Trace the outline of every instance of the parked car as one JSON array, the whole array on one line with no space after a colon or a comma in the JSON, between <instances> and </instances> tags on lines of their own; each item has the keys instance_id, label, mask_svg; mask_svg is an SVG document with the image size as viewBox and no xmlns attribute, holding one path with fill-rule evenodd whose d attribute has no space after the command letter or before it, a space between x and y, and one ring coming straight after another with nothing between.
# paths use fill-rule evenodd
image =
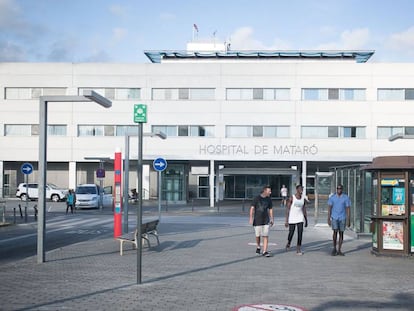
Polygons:
<instances>
[{"instance_id":1,"label":"parked car","mask_svg":"<svg viewBox=\"0 0 414 311\"><path fill-rule=\"evenodd\" d=\"M77 209L84 208L99 208L100 204L100 196L102 193L102 207L112 207L113 202L112 191L111 192L112 187L106 187L102 189L96 184L82 184L77 187L75 192L76 196L76 201L75 206Z\"/></svg>"},{"instance_id":2,"label":"parked car","mask_svg":"<svg viewBox=\"0 0 414 311\"><path fill-rule=\"evenodd\" d=\"M39 196L38 185L37 183L20 183L17 188L16 197L19 197L22 201L27 199L32 200L38 200ZM51 200L55 202L59 202L60 201L65 200L68 191L53 184L49 183L46 186L46 198Z\"/></svg>"}]
</instances>

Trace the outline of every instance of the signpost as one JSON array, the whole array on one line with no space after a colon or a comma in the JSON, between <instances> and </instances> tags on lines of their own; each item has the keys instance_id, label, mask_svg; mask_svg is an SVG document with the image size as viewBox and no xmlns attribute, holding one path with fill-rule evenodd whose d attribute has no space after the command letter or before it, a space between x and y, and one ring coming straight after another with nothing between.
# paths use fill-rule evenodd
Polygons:
<instances>
[{"instance_id":1,"label":"signpost","mask_svg":"<svg viewBox=\"0 0 414 311\"><path fill-rule=\"evenodd\" d=\"M33 166L31 163L27 163L27 162L21 165L21 171L25 176L26 193L25 208L25 220L27 223L27 212L29 195L28 186L28 175L30 175L33 171Z\"/></svg>"},{"instance_id":2,"label":"signpost","mask_svg":"<svg viewBox=\"0 0 414 311\"><path fill-rule=\"evenodd\" d=\"M134 104L134 123L138 123L138 163L137 167L138 187L138 195L137 218L137 229L139 233L142 225L142 208L143 188L142 184L143 166L142 160L143 156L143 123L147 123L147 105L141 104ZM142 239L138 237L137 242L137 285L142 283L141 271L142 265Z\"/></svg>"},{"instance_id":3,"label":"signpost","mask_svg":"<svg viewBox=\"0 0 414 311\"><path fill-rule=\"evenodd\" d=\"M156 158L153 162L153 167L157 172L158 170L158 206L159 216L159 220L161 220L161 184L162 186L161 179L161 172L165 170L167 167L167 161L163 158Z\"/></svg>"}]
</instances>

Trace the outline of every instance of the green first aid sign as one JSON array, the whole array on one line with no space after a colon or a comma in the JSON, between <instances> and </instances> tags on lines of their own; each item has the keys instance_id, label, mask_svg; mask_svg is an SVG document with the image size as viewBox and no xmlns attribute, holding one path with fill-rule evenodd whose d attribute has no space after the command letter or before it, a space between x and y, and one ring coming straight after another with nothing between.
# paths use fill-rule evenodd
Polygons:
<instances>
[{"instance_id":1,"label":"green first aid sign","mask_svg":"<svg viewBox=\"0 0 414 311\"><path fill-rule=\"evenodd\" d=\"M137 123L146 123L147 121L147 105L141 104L138 104L134 105L134 122Z\"/></svg>"}]
</instances>

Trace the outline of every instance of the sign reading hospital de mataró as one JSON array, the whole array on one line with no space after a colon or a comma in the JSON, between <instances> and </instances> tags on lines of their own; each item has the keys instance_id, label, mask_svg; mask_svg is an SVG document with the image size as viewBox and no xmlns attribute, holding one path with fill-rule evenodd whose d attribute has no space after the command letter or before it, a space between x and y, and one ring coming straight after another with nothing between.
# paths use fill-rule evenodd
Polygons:
<instances>
[{"instance_id":1,"label":"sign reading hospital de matar\u00f3","mask_svg":"<svg viewBox=\"0 0 414 311\"><path fill-rule=\"evenodd\" d=\"M199 145L199 155L221 155L226 156L263 155L280 155L284 156L289 155L298 156L296 155L307 156L314 156L318 154L318 148L315 144L311 145L243 145L231 144L227 145L223 144L212 144L208 145L207 144L203 145Z\"/></svg>"}]
</instances>

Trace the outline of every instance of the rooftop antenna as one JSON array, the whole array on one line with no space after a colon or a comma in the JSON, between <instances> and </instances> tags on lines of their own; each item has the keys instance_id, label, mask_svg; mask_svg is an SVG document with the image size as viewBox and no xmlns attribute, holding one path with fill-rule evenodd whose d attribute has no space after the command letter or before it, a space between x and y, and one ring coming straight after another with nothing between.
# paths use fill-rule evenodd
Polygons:
<instances>
[{"instance_id":1,"label":"rooftop antenna","mask_svg":"<svg viewBox=\"0 0 414 311\"><path fill-rule=\"evenodd\" d=\"M197 38L198 40L198 34L199 30L197 25L194 23L193 26L193 40L194 42Z\"/></svg>"}]
</instances>

